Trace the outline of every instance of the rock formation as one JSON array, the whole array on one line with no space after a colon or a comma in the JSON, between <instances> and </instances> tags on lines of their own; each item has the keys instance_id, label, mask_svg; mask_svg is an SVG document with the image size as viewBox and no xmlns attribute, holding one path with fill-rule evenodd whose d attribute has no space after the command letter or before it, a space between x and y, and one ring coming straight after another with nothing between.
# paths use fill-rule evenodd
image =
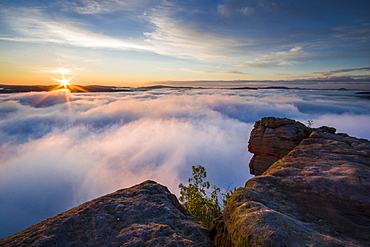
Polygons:
<instances>
[{"instance_id":1,"label":"rock formation","mask_svg":"<svg viewBox=\"0 0 370 247\"><path fill-rule=\"evenodd\" d=\"M272 164L286 155L304 139L308 137L309 133L308 128L303 124L293 120L284 118L285 119L270 117L266 117L256 122L250 136L248 148L249 152L254 153L249 165L251 174L260 175L269 168Z\"/></svg>"},{"instance_id":2,"label":"rock formation","mask_svg":"<svg viewBox=\"0 0 370 247\"><path fill-rule=\"evenodd\" d=\"M256 123L249 144L249 149L259 156L271 156L277 160L269 167L266 162L257 161L252 162L252 168L255 174L263 174L247 181L245 187L238 189L231 198L221 217L214 221L211 228L216 246L370 246L370 141L363 139L359 139L343 134L335 134L335 128L324 127L317 129L310 129L292 120L273 118L264 118ZM268 162L273 158L267 157Z\"/></svg>"},{"instance_id":3,"label":"rock formation","mask_svg":"<svg viewBox=\"0 0 370 247\"><path fill-rule=\"evenodd\" d=\"M152 181L147 181L138 185L109 194L83 204L70 210L45 220L9 237L0 240L0 246L107 246L213 246L208 234L208 230L196 223L187 210L180 205L176 197L169 192L167 188Z\"/></svg>"}]
</instances>

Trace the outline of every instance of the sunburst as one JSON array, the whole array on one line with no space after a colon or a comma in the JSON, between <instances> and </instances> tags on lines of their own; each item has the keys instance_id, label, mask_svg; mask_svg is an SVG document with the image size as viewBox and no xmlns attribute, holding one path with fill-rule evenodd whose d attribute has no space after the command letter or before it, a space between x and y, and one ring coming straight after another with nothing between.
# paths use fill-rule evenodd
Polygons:
<instances>
[{"instance_id":1,"label":"sunburst","mask_svg":"<svg viewBox=\"0 0 370 247\"><path fill-rule=\"evenodd\" d=\"M60 84L60 85L58 86L63 87L66 89L68 89L68 85L69 86L71 85L70 82L72 78L72 77L68 79L65 79L65 77L62 73L62 78L61 80L57 79L55 80L61 83Z\"/></svg>"},{"instance_id":2,"label":"sunburst","mask_svg":"<svg viewBox=\"0 0 370 247\"><path fill-rule=\"evenodd\" d=\"M58 82L60 83L57 89L66 89L68 90L71 85L70 81L72 80L74 76L70 76L72 77L66 79L65 75L68 74L70 74L71 70L69 69L63 68L59 68L56 70L52 72L56 73L60 73L62 78L63 79L59 79L53 78L53 80Z\"/></svg>"}]
</instances>

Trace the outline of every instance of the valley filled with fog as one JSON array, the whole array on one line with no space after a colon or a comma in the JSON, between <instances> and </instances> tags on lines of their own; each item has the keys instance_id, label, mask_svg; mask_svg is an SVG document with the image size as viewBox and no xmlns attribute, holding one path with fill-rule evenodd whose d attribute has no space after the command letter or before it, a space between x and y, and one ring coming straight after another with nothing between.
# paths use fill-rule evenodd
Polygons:
<instances>
[{"instance_id":1,"label":"valley filled with fog","mask_svg":"<svg viewBox=\"0 0 370 247\"><path fill-rule=\"evenodd\" d=\"M8 227L0 229L0 239L49 217L96 197L151 179L168 187L172 193L179 194L178 183L187 183L187 178L191 176L191 165L203 165L207 171L207 177L212 183L223 189L241 187L250 177L248 165L251 155L247 149L249 135L255 121L267 116L292 118L306 124L308 120L313 120L313 127L332 126L339 132L343 132L355 137L370 139L370 108L369 99L356 95L355 91L321 90L280 90L274 89L252 90L202 89L183 90L159 89L161 90L106 93L92 93L68 94L64 91L5 94L0 95L0 207L2 213L0 217L0 225Z\"/></svg>"}]
</instances>

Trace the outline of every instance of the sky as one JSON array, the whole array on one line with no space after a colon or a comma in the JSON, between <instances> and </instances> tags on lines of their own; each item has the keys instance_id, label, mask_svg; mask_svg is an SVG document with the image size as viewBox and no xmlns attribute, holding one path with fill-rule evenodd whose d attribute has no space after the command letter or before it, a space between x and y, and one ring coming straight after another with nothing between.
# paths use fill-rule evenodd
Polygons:
<instances>
[{"instance_id":1,"label":"sky","mask_svg":"<svg viewBox=\"0 0 370 247\"><path fill-rule=\"evenodd\" d=\"M53 78L60 78L59 68L67 69L66 76L73 77L71 83L83 85L141 86L157 84L218 87L253 86L284 86L318 88L345 88L370 90L370 2L366 0L343 1L325 0L298 1L288 0L273 1L267 0L205 0L201 1L139 0L133 1L125 0L48 0L1 0L0 5L0 84L54 84Z\"/></svg>"},{"instance_id":2,"label":"sky","mask_svg":"<svg viewBox=\"0 0 370 247\"><path fill-rule=\"evenodd\" d=\"M324 90L236 90L216 89L162 90L107 93L93 93L71 94L63 90L48 92L38 92L7 94L0 94L0 239L96 197L152 179L168 187L171 192L179 196L179 183L187 184L187 180L191 175L191 166L201 165L206 168L208 181L224 190L243 186L250 177L248 164L252 156L247 149L248 141L254 122L265 116L287 117L306 123L310 118L313 122L313 127L328 126L336 127L338 133L345 133L360 138L370 139L370 101L352 91Z\"/></svg>"}]
</instances>

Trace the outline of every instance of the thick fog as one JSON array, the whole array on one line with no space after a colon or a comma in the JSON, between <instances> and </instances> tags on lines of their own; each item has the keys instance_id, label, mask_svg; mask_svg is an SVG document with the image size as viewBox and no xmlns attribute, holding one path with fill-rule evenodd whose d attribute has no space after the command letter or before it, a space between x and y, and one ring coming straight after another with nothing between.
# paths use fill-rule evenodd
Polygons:
<instances>
[{"instance_id":1,"label":"thick fog","mask_svg":"<svg viewBox=\"0 0 370 247\"><path fill-rule=\"evenodd\" d=\"M212 184L224 189L243 186L246 180L252 177L249 173L248 165L251 155L247 149L247 144L254 122L265 116L286 117L306 123L308 119L313 119L313 128L324 125L336 127L338 132L345 132L353 136L370 139L370 107L369 100L357 97L353 91L295 90L238 90L200 89L187 91L167 90L143 91L139 92L66 94L64 91L54 92L7 94L0 95L0 212L0 238L5 237L40 221L95 197L151 179L168 187L173 193L178 194L178 183L185 183L190 176L192 165L203 165Z\"/></svg>"}]
</instances>

